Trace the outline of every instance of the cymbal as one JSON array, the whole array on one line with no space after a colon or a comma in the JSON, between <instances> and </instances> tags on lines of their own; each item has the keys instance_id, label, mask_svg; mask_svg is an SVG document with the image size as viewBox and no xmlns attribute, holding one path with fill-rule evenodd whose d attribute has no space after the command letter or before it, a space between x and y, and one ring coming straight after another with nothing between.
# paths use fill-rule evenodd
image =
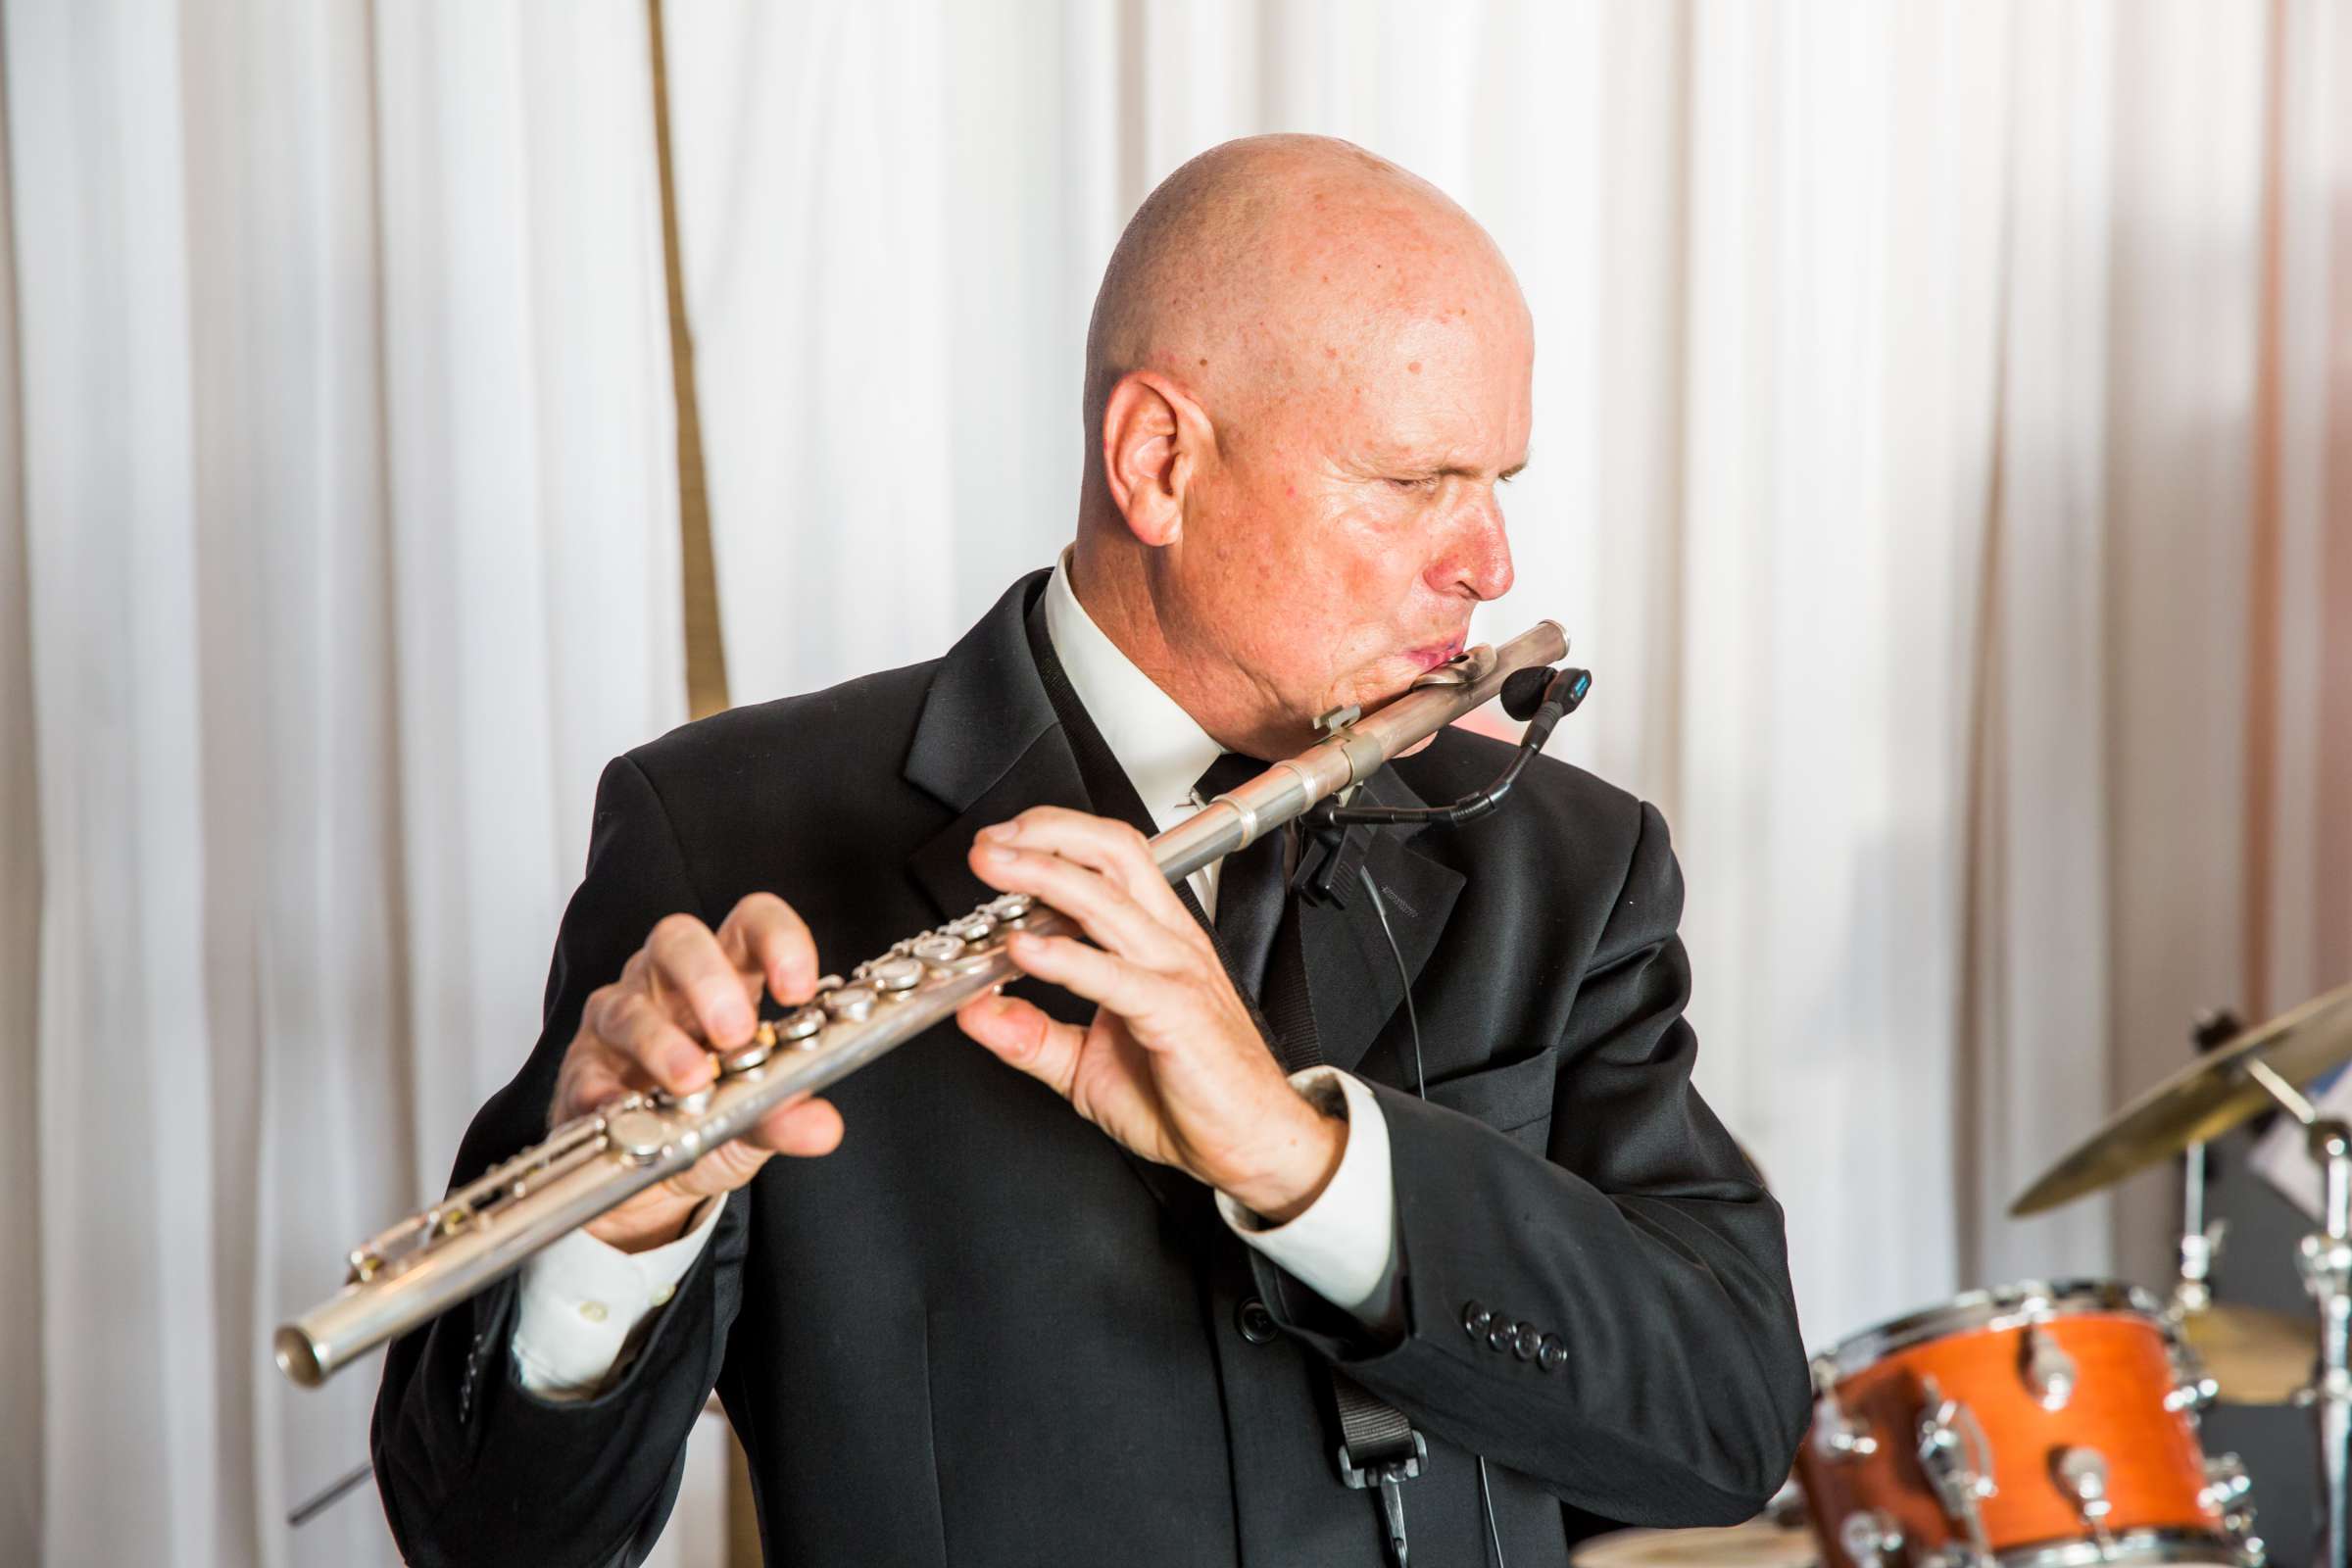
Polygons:
<instances>
[{"instance_id":1,"label":"cymbal","mask_svg":"<svg viewBox=\"0 0 2352 1568\"><path fill-rule=\"evenodd\" d=\"M1628 1529L1594 1537L1577 1545L1570 1558L1577 1568L1816 1568L1820 1555L1811 1530L1803 1524L1778 1525L1760 1517L1739 1526L1675 1529Z\"/></svg>"},{"instance_id":2,"label":"cymbal","mask_svg":"<svg viewBox=\"0 0 2352 1568\"><path fill-rule=\"evenodd\" d=\"M2317 1354L2316 1329L2310 1320L2255 1306L2216 1302L2180 1318L2179 1328L2219 1387L2221 1400L2233 1404L2268 1405L2287 1403L2312 1380Z\"/></svg>"},{"instance_id":3,"label":"cymbal","mask_svg":"<svg viewBox=\"0 0 2352 1568\"><path fill-rule=\"evenodd\" d=\"M2278 1102L2243 1072L2246 1062L2258 1060L2298 1088L2352 1058L2352 985L2323 996L2242 1034L2190 1063L2118 1111L2096 1133L2051 1167L2011 1204L2010 1214L2019 1218L2059 1206L2199 1143L2218 1137Z\"/></svg>"}]
</instances>

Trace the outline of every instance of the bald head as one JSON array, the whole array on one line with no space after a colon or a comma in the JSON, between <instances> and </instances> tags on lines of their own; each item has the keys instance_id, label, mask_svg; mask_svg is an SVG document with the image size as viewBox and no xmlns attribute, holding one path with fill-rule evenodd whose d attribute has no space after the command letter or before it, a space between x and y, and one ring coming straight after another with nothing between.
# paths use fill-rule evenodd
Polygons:
<instances>
[{"instance_id":1,"label":"bald head","mask_svg":"<svg viewBox=\"0 0 2352 1568\"><path fill-rule=\"evenodd\" d=\"M1338 138L1284 133L1232 140L1198 155L1161 181L1132 217L1105 270L1088 333L1084 411L1089 447L1097 441L1109 389L1132 370L1149 369L1172 376L1236 418L1260 402L1330 377L1364 338L1421 317L1444 318L1483 304L1525 317L1515 280L1487 233L1437 187L1394 164Z\"/></svg>"},{"instance_id":2,"label":"bald head","mask_svg":"<svg viewBox=\"0 0 2352 1568\"><path fill-rule=\"evenodd\" d=\"M1430 183L1345 141L1288 134L1229 142L1191 160L1153 191L1129 223L1106 270L1090 326L1085 393L1086 453L1073 578L1082 605L1133 661L1227 748L1272 758L1304 743L1314 715L1350 704L1375 707L1462 646L1472 606L1508 588L1511 568L1495 488L1526 460L1533 328L1513 275L1485 230Z\"/></svg>"}]
</instances>

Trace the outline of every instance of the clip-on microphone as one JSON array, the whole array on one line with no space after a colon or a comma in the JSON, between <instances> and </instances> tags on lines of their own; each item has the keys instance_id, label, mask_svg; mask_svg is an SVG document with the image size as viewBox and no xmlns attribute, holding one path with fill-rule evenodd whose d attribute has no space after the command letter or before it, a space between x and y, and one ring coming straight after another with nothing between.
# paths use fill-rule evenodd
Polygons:
<instances>
[{"instance_id":1,"label":"clip-on microphone","mask_svg":"<svg viewBox=\"0 0 2352 1568\"><path fill-rule=\"evenodd\" d=\"M1586 669L1536 666L1518 670L1505 679L1498 697L1506 713L1527 725L1510 761L1493 783L1446 806L1412 808L1343 805L1327 796L1298 819L1309 840L1303 847L1295 884L1301 897L1318 904L1347 902L1339 890L1348 858L1347 828L1353 826L1459 825L1496 810L1530 760L1540 752L1557 723L1580 707L1592 688L1592 674Z\"/></svg>"}]
</instances>

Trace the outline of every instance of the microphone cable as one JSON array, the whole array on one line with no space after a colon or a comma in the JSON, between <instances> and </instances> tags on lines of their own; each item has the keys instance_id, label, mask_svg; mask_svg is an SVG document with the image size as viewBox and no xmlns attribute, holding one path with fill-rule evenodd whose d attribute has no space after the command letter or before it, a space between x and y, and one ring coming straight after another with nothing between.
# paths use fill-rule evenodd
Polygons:
<instances>
[{"instance_id":1,"label":"microphone cable","mask_svg":"<svg viewBox=\"0 0 2352 1568\"><path fill-rule=\"evenodd\" d=\"M1494 811L1559 721L1579 709L1592 688L1592 674L1584 668L1535 668L1518 671L1504 683L1500 699L1507 713L1527 724L1510 762L1490 786L1447 806L1432 808L1348 807L1327 800L1309 812L1305 823L1327 842L1318 871L1303 876L1309 896L1328 897L1329 877L1340 864L1339 843L1348 825L1382 826L1460 825ZM1365 864L1358 860L1355 874L1375 914L1398 973L1412 1046L1415 1093L1428 1102L1422 1048L1410 975L1378 888ZM1477 1453L1480 1499L1494 1568L1506 1568L1494 1513L1487 1458Z\"/></svg>"},{"instance_id":2,"label":"microphone cable","mask_svg":"<svg viewBox=\"0 0 2352 1568\"><path fill-rule=\"evenodd\" d=\"M1411 978L1390 923L1383 900L1366 866L1357 864L1357 876L1375 913L1399 975L1412 1046L1416 1095L1424 1102L1428 1102L1420 1037L1411 989ZM1493 1508L1487 1462L1484 1454L1477 1454L1480 1495L1487 1531L1487 1542L1492 1545L1494 1568L1506 1568Z\"/></svg>"}]
</instances>

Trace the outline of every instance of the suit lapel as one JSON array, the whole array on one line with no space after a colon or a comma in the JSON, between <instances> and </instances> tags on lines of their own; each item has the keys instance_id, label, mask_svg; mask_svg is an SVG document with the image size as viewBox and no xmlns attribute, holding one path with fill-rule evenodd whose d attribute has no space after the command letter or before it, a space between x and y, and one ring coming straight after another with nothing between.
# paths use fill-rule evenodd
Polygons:
<instances>
[{"instance_id":1,"label":"suit lapel","mask_svg":"<svg viewBox=\"0 0 2352 1568\"><path fill-rule=\"evenodd\" d=\"M1095 810L1062 731L1054 726L1039 733L1013 761L960 810L956 818L909 857L908 870L936 906L943 918L958 916L997 895L970 871L967 856L980 828L1008 819L1034 805L1054 805L1083 811Z\"/></svg>"},{"instance_id":2,"label":"suit lapel","mask_svg":"<svg viewBox=\"0 0 2352 1568\"><path fill-rule=\"evenodd\" d=\"M1354 1070L1403 999L1404 987L1379 919L1350 864L1344 862L1334 903L1301 906L1301 950L1322 1061L1343 1070ZM1407 977L1416 979L1442 935L1463 881L1461 875L1413 848L1409 831L1359 828L1352 830L1350 849L1379 889ZM1391 768L1383 768L1358 793L1374 804L1414 808L1424 803Z\"/></svg>"},{"instance_id":3,"label":"suit lapel","mask_svg":"<svg viewBox=\"0 0 2352 1568\"><path fill-rule=\"evenodd\" d=\"M1088 808L1089 796L1030 652L1023 620L1046 573L1036 571L1017 581L943 659L927 692L904 768L905 776L957 814L910 857L907 869L945 916L960 915L992 894L969 870L965 857L978 829L1041 803Z\"/></svg>"},{"instance_id":4,"label":"suit lapel","mask_svg":"<svg viewBox=\"0 0 2352 1568\"><path fill-rule=\"evenodd\" d=\"M945 659L928 694L908 757L906 775L958 813L909 858L908 871L945 917L958 915L995 895L969 868L967 853L979 829L1041 804L1116 816L1130 814L1097 802L1038 670L1025 617L1045 572L1022 578ZM1114 1145L1120 1156L1156 1198L1179 1229L1197 1234L1215 1224L1207 1188L1188 1175ZM1085 1025L1095 1006L1060 989L1024 981L1015 983L1029 999L1062 1021Z\"/></svg>"}]
</instances>

